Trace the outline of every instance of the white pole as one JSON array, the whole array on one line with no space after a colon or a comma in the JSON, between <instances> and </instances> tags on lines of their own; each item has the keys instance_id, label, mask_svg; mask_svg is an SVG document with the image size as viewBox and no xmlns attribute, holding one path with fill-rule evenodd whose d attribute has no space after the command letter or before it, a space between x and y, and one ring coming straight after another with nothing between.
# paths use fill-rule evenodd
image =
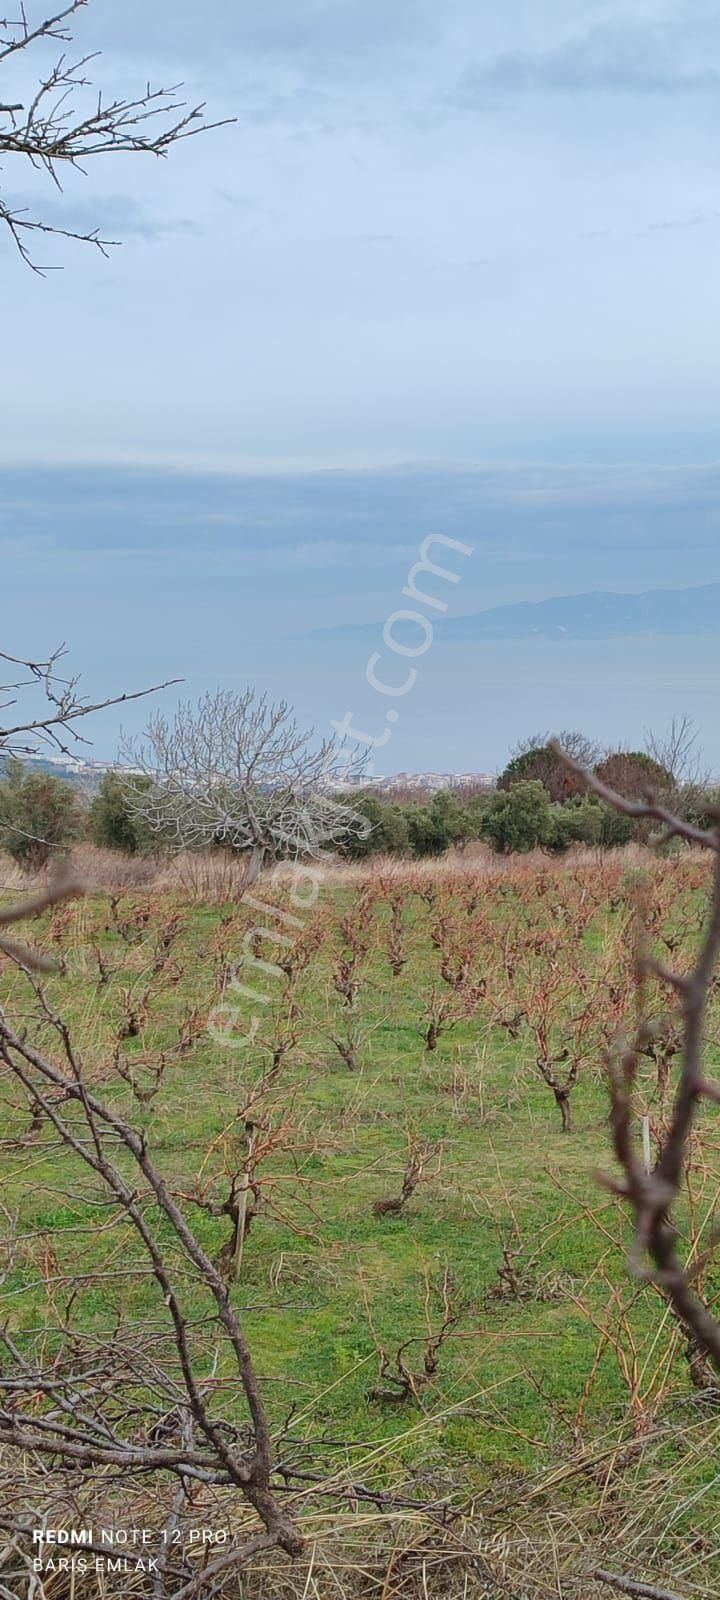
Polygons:
<instances>
[{"instance_id":1,"label":"white pole","mask_svg":"<svg viewBox=\"0 0 720 1600\"><path fill-rule=\"evenodd\" d=\"M641 1120L642 1136L643 1160L646 1174L650 1175L651 1167L650 1119L648 1115L644 1115Z\"/></svg>"}]
</instances>

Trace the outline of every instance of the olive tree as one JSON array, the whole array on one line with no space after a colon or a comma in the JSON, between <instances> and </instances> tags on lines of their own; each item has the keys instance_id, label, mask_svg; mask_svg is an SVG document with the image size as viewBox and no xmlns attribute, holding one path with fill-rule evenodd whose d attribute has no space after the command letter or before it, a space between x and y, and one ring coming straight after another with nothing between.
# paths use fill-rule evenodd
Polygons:
<instances>
[{"instance_id":1,"label":"olive tree","mask_svg":"<svg viewBox=\"0 0 720 1600\"><path fill-rule=\"evenodd\" d=\"M82 833L86 820L72 785L57 776L43 771L25 771L20 763L13 761L8 764L4 780L0 784L0 845L19 866L33 871L46 866L54 853L63 853Z\"/></svg>"}]
</instances>

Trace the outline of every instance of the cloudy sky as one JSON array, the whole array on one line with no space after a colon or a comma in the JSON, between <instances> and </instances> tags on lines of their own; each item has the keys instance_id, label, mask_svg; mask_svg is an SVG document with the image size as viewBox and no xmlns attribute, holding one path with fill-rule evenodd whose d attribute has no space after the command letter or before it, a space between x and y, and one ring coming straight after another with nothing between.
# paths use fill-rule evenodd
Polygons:
<instances>
[{"instance_id":1,"label":"cloudy sky","mask_svg":"<svg viewBox=\"0 0 720 1600\"><path fill-rule=\"evenodd\" d=\"M183 79L188 97L235 123L178 148L167 162L110 157L67 180L63 195L7 158L0 175L3 191L62 227L94 227L123 242L107 263L90 250L43 239L35 257L65 270L34 277L0 236L4 297L0 517L13 632L66 634L93 684L127 670L136 681L166 664L196 687L254 677L286 691L319 722L338 714L327 685L348 663L310 659L300 636L326 623L382 620L395 606L414 552L428 531L454 532L476 547L451 602L459 610L592 588L639 589L718 580L718 482L709 467L718 456L720 223L720 16L709 0L600 2L429 0L180 0L94 0L76 21L78 49L104 51L92 73L108 94ZM483 661L476 724L468 727L466 684L480 663L446 664L433 651L387 766L491 766L521 733L528 673L547 723L603 719L603 663L596 659L518 663L515 701L507 663ZM662 706L698 712L720 765L720 739L704 706L717 696L712 641L699 661L690 645L670 682L663 656ZM632 739L656 706L653 675L632 642L624 666L632 691L620 734Z\"/></svg>"}]
</instances>

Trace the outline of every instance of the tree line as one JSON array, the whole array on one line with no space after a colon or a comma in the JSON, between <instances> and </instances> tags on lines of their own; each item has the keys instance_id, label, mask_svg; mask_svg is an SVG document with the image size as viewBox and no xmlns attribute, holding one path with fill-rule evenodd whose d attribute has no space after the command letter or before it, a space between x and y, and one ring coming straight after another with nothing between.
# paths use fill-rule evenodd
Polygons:
<instances>
[{"instance_id":1,"label":"tree line","mask_svg":"<svg viewBox=\"0 0 720 1600\"><path fill-rule=\"evenodd\" d=\"M432 857L480 840L502 855L539 849L559 854L576 844L611 850L633 841L648 843L653 832L647 820L620 813L568 767L550 737L528 739L515 750L493 789L458 788L407 800L369 788L334 794L334 804L354 818L354 826L340 830L337 851L351 861L386 854L412 859ZM107 772L92 800L70 781L10 758L0 781L0 846L21 866L33 871L43 867L53 853L66 851L82 840L128 855L163 855L178 845L176 831L137 802L152 780L135 774L130 781L121 769ZM650 792L700 828L711 827L719 792L672 756L674 748L599 752L581 735L564 733L558 742L603 784L633 801L642 802ZM229 843L219 827L205 835L196 848L222 848Z\"/></svg>"}]
</instances>

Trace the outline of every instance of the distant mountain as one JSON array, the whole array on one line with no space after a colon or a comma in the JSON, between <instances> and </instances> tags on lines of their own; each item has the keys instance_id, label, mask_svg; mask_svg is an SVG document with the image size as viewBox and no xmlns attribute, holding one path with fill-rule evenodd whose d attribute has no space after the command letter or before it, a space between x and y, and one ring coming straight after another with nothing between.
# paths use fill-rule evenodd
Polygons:
<instances>
[{"instance_id":1,"label":"distant mountain","mask_svg":"<svg viewBox=\"0 0 720 1600\"><path fill-rule=\"evenodd\" d=\"M447 619L444 635L457 639L514 639L540 637L579 639L598 639L645 634L675 636L700 632L720 634L720 583L679 590L654 590L638 594L600 592L501 606L470 616Z\"/></svg>"},{"instance_id":2,"label":"distant mountain","mask_svg":"<svg viewBox=\"0 0 720 1600\"><path fill-rule=\"evenodd\" d=\"M554 597L536 602L523 602L491 608L474 614L439 619L430 614L437 636L456 641L492 641L546 638L561 640L596 640L635 635L673 636L720 633L720 582L678 590L654 590L636 594L600 592ZM380 624L343 625L321 632L338 637L377 637ZM432 590L439 596L442 588Z\"/></svg>"}]
</instances>

